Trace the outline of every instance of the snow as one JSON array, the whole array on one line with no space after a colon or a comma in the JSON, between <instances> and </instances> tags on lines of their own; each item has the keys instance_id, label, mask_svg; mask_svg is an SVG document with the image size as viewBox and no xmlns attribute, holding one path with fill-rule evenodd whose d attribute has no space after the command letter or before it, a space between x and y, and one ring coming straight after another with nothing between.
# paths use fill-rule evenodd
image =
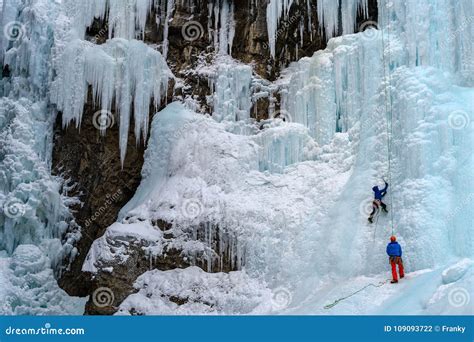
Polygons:
<instances>
[{"instance_id":1,"label":"snow","mask_svg":"<svg viewBox=\"0 0 474 342\"><path fill-rule=\"evenodd\" d=\"M367 17L367 0L317 1L319 21L329 39L341 26L344 36L328 40L327 48L291 65L274 85L256 80L251 68L230 59L235 29L233 2L223 0L209 7L210 38L218 55L212 71L212 117L195 113L176 101L153 117L140 186L134 196L121 211L118 220L92 246L82 270L89 272L112 271L110 264L127 262L130 247L142 248L151 258L163 254L167 248L179 249L192 265L204 258L207 272L195 267L165 271L153 270L142 275L135 284L137 291L123 302L119 314L252 314L273 313L306 314L472 314L473 279L472 200L474 78L472 71L473 6L470 0L431 1L427 0L379 1L378 28L354 34L357 12ZM68 297L57 285L55 279L78 252L73 246L81 234L67 206L79 202L67 196L68 182L51 175L52 132L57 110L63 111L63 125L80 124L89 89L100 112L100 130L104 134L115 110L120 127L121 160L125 158L132 104L137 142L147 137L150 105L157 108L172 76L165 60L168 50L167 32L174 1L135 0L131 1L3 1L2 26L18 21L21 34L19 38L2 35L0 50L3 66L8 65L12 75L0 79L0 185L0 297L4 314L37 314L80 313L85 301ZM384 247L390 234L395 233L403 249L407 276L397 285L370 286L327 311L323 307L337 299L390 277ZM266 7L271 56L275 57L278 27L289 15L293 0L271 0ZM135 38L143 39L146 21L152 7L159 5L164 29L163 55ZM389 179L388 215L381 214L373 225L367 224L367 203L370 211L371 186ZM100 46L83 39L94 18L108 19L109 39ZM250 118L252 103L263 96L270 96L269 120L257 123ZM154 225L159 219L170 223L170 240ZM275 112L273 89L280 88L281 108ZM223 270L226 259L237 272L209 273L214 269Z\"/></svg>"},{"instance_id":2,"label":"snow","mask_svg":"<svg viewBox=\"0 0 474 342\"><path fill-rule=\"evenodd\" d=\"M152 104L156 108L160 105L162 97L166 94L169 79L173 76L161 54L140 41L114 38L101 45L97 45L81 40L74 40L69 43L62 54L56 67L58 74L52 85L51 100L62 112L63 126L67 126L71 121L75 121L77 128L81 123L84 106L87 99L89 86L92 86L92 95L94 103L99 105L101 109L99 121L101 132L105 134L106 129L112 125L115 120L111 111L114 108L119 118L120 126L120 148L122 165L125 159L129 128L133 106L134 130L135 136L138 144L141 137L145 141L148 134L149 118L149 109Z\"/></svg>"},{"instance_id":3,"label":"snow","mask_svg":"<svg viewBox=\"0 0 474 342\"><path fill-rule=\"evenodd\" d=\"M442 272L442 279L444 284L449 284L455 282L456 282L460 279L469 271L473 264L473 260L466 258L464 258L457 263L450 267L446 269Z\"/></svg>"},{"instance_id":4,"label":"snow","mask_svg":"<svg viewBox=\"0 0 474 342\"><path fill-rule=\"evenodd\" d=\"M297 306L282 311L282 313L292 315L306 314L337 315L398 315L402 313L406 315L473 315L473 309L470 302L472 294L473 276L472 271L456 282L448 285L443 284L441 273L442 274L444 267L433 269L424 269L407 273L404 279L400 280L398 284L392 285L387 282L390 278L389 273L372 276L361 276L352 278L348 281L338 283L324 282L317 288L311 290L311 294ZM358 290L362 291L337 303L333 308L325 309L326 305L333 304L335 300L351 295Z\"/></svg>"},{"instance_id":5,"label":"snow","mask_svg":"<svg viewBox=\"0 0 474 342\"><path fill-rule=\"evenodd\" d=\"M175 315L206 314L216 315L221 314L257 314L271 309L273 293L243 272L217 273L207 273L197 267L188 267L190 268L165 271L153 270L145 273L138 278L134 285L138 292L128 297L120 306L117 315L141 315L154 314L158 308L160 314Z\"/></svg>"},{"instance_id":6,"label":"snow","mask_svg":"<svg viewBox=\"0 0 474 342\"><path fill-rule=\"evenodd\" d=\"M327 49L293 64L278 83L281 88L281 109L268 122L244 135L234 131L226 120L216 122L193 113L178 103L171 104L155 117L141 184L134 197L123 209L119 220L131 222L162 219L173 224L173 230L206 225L206 236L227 233L216 240L238 247L232 254L238 268L271 289L285 288L293 299L283 313L327 313L323 306L372 282L384 281L390 276L385 248L389 236L394 232L403 248L407 277L399 284L373 288L337 305L331 314L439 314L445 312L456 314L470 312L470 305L456 303L474 295L472 268L466 266L473 258L472 233L472 187L473 105L474 91L470 82L454 64L463 56L449 55L445 62L429 58L429 52L420 50L417 63L413 64L409 46L412 42L406 33L386 27L382 30L372 30L330 39ZM379 217L372 226L367 223L372 186L381 182L383 177L390 181L389 196L385 199L391 213ZM434 44L445 34L437 16L427 17L433 30L430 37L423 38ZM459 31L465 51L470 49L469 32ZM148 313L170 312L159 303L157 309L147 308ZM407 1L404 10L415 14L414 2ZM407 27L415 20L411 16L404 24L391 23L390 26ZM402 20L393 13L381 11L381 15ZM208 259L210 264L220 262L218 254ZM210 250L214 247L211 239L203 242ZM398 5L388 11L399 11Z\"/></svg>"},{"instance_id":7,"label":"snow","mask_svg":"<svg viewBox=\"0 0 474 342\"><path fill-rule=\"evenodd\" d=\"M153 227L150 223L145 222L138 224L125 224L115 223L107 229L105 234L98 239L94 241L83 264L82 271L94 273L98 272L98 267L106 269L103 265L113 262L120 265L128 260L127 250L132 242L137 245L146 241L146 246L144 250L151 252L151 256L156 255L160 255L162 251L162 239L163 235L161 231Z\"/></svg>"}]
</instances>

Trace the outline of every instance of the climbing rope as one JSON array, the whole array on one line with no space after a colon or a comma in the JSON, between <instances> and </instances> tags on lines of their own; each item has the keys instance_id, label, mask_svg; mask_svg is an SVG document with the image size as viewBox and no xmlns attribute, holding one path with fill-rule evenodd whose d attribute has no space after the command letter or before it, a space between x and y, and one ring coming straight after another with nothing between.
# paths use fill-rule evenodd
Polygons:
<instances>
[{"instance_id":1,"label":"climbing rope","mask_svg":"<svg viewBox=\"0 0 474 342\"><path fill-rule=\"evenodd\" d=\"M371 287L379 288L388 283L391 279L387 279L384 281L382 281L377 284L371 283L356 291L347 296L340 298L336 300L332 303L325 306L324 305L324 309L330 309L336 305L340 302L349 298L361 292L366 289L366 288Z\"/></svg>"},{"instance_id":2,"label":"climbing rope","mask_svg":"<svg viewBox=\"0 0 474 342\"><path fill-rule=\"evenodd\" d=\"M385 83L385 107L386 119L387 141L388 169L388 182L392 188L391 158L391 140L393 131L392 116L392 112L393 106L391 94L391 76L390 67L391 63L390 48L390 18L391 17L387 16L388 20L387 26L388 44L388 64L386 63L385 56L385 42L383 30L381 33L382 35L382 54L383 62L384 78L384 82L388 79L388 85ZM394 235L394 220L393 215L394 205L392 193L390 189L389 194L391 206L390 211L391 235ZM387 77L386 67L389 67L388 74L388 78ZM386 5L385 8L389 8Z\"/></svg>"},{"instance_id":3,"label":"climbing rope","mask_svg":"<svg viewBox=\"0 0 474 342\"><path fill-rule=\"evenodd\" d=\"M373 237L373 243L375 243L376 238L376 234L378 226L378 222L380 214L380 207L379 207L376 212L375 215L375 227Z\"/></svg>"}]
</instances>

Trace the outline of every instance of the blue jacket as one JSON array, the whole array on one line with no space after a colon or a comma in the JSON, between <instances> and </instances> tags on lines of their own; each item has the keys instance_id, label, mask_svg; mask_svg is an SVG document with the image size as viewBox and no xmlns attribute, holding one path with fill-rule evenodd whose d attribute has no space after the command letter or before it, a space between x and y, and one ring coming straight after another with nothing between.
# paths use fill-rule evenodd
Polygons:
<instances>
[{"instance_id":1,"label":"blue jacket","mask_svg":"<svg viewBox=\"0 0 474 342\"><path fill-rule=\"evenodd\" d=\"M401 257L402 255L402 250L400 245L396 241L394 242L390 242L387 246L386 251L389 256L394 256Z\"/></svg>"},{"instance_id":2,"label":"blue jacket","mask_svg":"<svg viewBox=\"0 0 474 342\"><path fill-rule=\"evenodd\" d=\"M377 187L379 186L375 186L371 189L374 191L374 196L376 200L382 200L382 198L386 195L388 187L388 183L385 182L385 188L381 190Z\"/></svg>"}]
</instances>

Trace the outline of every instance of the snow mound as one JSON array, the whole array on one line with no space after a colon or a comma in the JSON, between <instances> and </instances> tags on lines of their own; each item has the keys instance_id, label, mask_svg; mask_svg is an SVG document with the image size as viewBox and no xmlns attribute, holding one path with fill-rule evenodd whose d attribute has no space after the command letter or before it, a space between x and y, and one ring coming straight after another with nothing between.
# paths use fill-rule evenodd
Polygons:
<instances>
[{"instance_id":1,"label":"snow mound","mask_svg":"<svg viewBox=\"0 0 474 342\"><path fill-rule=\"evenodd\" d=\"M245 272L215 273L207 273L197 267L188 267L190 268L165 271L154 270L147 272L139 277L134 285L138 292L127 297L120 306L117 315L159 315L220 314L256 314L268 311L272 301L272 292L248 276Z\"/></svg>"},{"instance_id":2,"label":"snow mound","mask_svg":"<svg viewBox=\"0 0 474 342\"><path fill-rule=\"evenodd\" d=\"M449 284L455 282L456 282L462 278L470 269L474 263L472 259L465 258L460 261L454 265L446 269L442 272L442 279L444 284Z\"/></svg>"}]
</instances>

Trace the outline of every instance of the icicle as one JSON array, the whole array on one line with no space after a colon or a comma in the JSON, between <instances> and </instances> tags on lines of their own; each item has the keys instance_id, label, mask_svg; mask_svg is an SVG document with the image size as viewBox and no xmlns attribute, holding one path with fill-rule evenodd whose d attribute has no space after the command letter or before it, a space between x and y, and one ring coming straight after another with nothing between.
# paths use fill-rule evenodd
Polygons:
<instances>
[{"instance_id":1,"label":"icicle","mask_svg":"<svg viewBox=\"0 0 474 342\"><path fill-rule=\"evenodd\" d=\"M137 143L141 137L146 140L148 127L149 108L152 103L156 108L160 103L161 97L165 94L168 80L173 76L161 54L143 43L135 40L129 41L115 38L102 45L95 45L84 41L76 40L71 42L66 48L60 59L60 64L56 66L58 74L52 86L51 99L63 113L63 126L74 120L79 127L82 117L84 104L87 98L88 86L92 87L93 99L99 103L108 120L108 127L114 124L114 118L111 113L113 98L115 108L120 117L120 138L121 160L123 164L126 152L132 102L133 106L135 126L134 130ZM107 128L101 124L99 128L103 131Z\"/></svg>"},{"instance_id":2,"label":"icicle","mask_svg":"<svg viewBox=\"0 0 474 342\"><path fill-rule=\"evenodd\" d=\"M223 63L219 65L216 78L215 91L213 98L213 117L218 121L228 120L232 121L247 120L250 116L251 102L250 89L252 77L252 68L246 65L241 65L234 63Z\"/></svg>"},{"instance_id":3,"label":"icicle","mask_svg":"<svg viewBox=\"0 0 474 342\"><path fill-rule=\"evenodd\" d=\"M339 21L339 7L341 7L341 11L343 34L353 33L355 29L356 18L360 8L365 18L368 16L368 0L317 0L317 7L318 21L325 31L328 39L333 37L338 33ZM266 10L267 22L267 28L269 39L270 54L274 59L276 45L278 26L281 20L287 20L290 8L294 0L270 0ZM310 35L312 30L311 19L311 10L310 3L308 0L307 4L309 21L308 28Z\"/></svg>"},{"instance_id":4,"label":"icicle","mask_svg":"<svg viewBox=\"0 0 474 342\"><path fill-rule=\"evenodd\" d=\"M208 25L209 39L213 41L214 48L216 52L223 55L227 54L231 55L233 42L235 32L234 3L227 0L220 1L213 4L211 2L208 6ZM211 27L212 15L214 16L214 28Z\"/></svg>"},{"instance_id":5,"label":"icicle","mask_svg":"<svg viewBox=\"0 0 474 342\"><path fill-rule=\"evenodd\" d=\"M338 16L339 4L340 0L317 0L317 8L318 20L320 25L324 27L326 35L328 39L333 37L336 35L339 22L338 21Z\"/></svg>"},{"instance_id":6,"label":"icicle","mask_svg":"<svg viewBox=\"0 0 474 342\"><path fill-rule=\"evenodd\" d=\"M293 0L271 0L267 6L266 14L267 22L267 30L269 38L269 44L271 56L275 59L276 38L277 40L276 34L278 27L279 22L284 14L286 20L290 8L293 3Z\"/></svg>"},{"instance_id":7,"label":"icicle","mask_svg":"<svg viewBox=\"0 0 474 342\"><path fill-rule=\"evenodd\" d=\"M166 7L166 15L164 20L163 37L163 56L166 61L167 57L169 45L168 36L169 26L169 22L171 18L171 15L174 10L174 0L167 0ZM165 0L161 0L164 2Z\"/></svg>"},{"instance_id":8,"label":"icicle","mask_svg":"<svg viewBox=\"0 0 474 342\"><path fill-rule=\"evenodd\" d=\"M92 24L95 18L103 20L107 17L108 23L109 39L113 37L117 37L129 39L134 39L139 37L143 38L147 18L156 0L128 0L124 1L114 0L83 0L79 1L73 0L67 0L66 5L72 8L75 13L74 18L76 28L79 33L81 38L84 37L86 29Z\"/></svg>"}]
</instances>

